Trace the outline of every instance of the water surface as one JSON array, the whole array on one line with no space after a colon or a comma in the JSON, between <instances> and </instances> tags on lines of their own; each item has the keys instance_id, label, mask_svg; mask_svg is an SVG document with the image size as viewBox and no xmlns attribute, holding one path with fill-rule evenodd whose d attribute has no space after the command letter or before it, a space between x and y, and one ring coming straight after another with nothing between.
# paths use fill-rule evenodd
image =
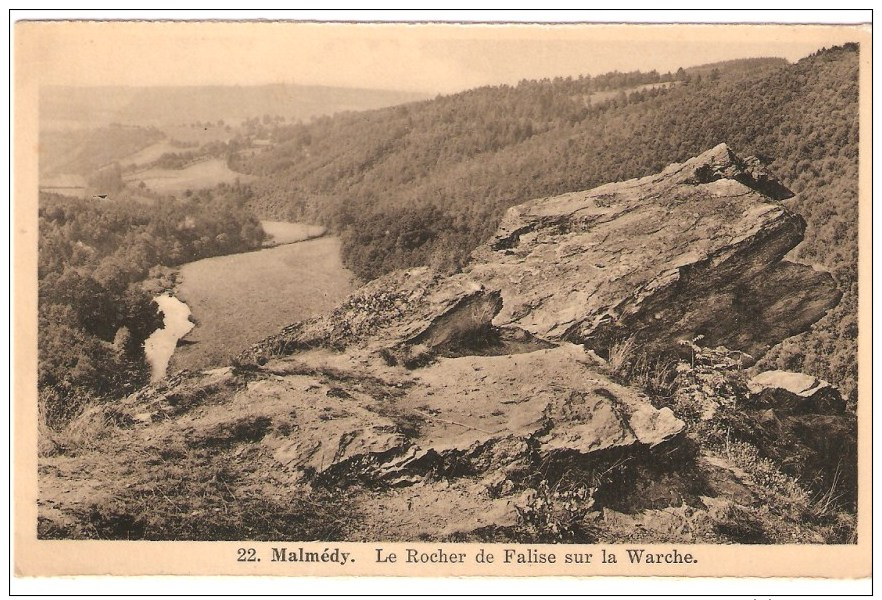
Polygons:
<instances>
[{"instance_id":1,"label":"water surface","mask_svg":"<svg viewBox=\"0 0 882 600\"><path fill-rule=\"evenodd\" d=\"M153 332L145 342L145 356L151 367L151 381L158 381L165 376L170 360L179 340L193 329L194 323L189 320L191 312L187 305L171 295L161 295L154 298L164 314L163 327Z\"/></svg>"}]
</instances>

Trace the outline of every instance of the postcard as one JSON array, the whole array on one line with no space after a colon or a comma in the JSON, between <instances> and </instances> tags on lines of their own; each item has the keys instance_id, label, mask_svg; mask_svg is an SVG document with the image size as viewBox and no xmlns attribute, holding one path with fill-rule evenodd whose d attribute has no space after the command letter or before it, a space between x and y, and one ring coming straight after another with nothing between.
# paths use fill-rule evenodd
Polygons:
<instances>
[{"instance_id":1,"label":"postcard","mask_svg":"<svg viewBox=\"0 0 882 600\"><path fill-rule=\"evenodd\" d=\"M14 545L19 575L477 576L869 577L871 567L871 30L869 25L352 23L277 21L22 21L14 26Z\"/></svg>"}]
</instances>

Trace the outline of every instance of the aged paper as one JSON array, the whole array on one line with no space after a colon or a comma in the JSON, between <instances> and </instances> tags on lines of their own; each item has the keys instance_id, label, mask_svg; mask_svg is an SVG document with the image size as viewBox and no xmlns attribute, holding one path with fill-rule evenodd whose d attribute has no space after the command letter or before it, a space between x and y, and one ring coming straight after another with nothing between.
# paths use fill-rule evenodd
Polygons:
<instances>
[{"instance_id":1,"label":"aged paper","mask_svg":"<svg viewBox=\"0 0 882 600\"><path fill-rule=\"evenodd\" d=\"M719 25L438 25L217 22L18 22L14 31L14 566L19 575L541 576L794 577L859 578L871 575L870 121L871 33L869 26ZM816 114L784 134L772 123L752 123L751 139L806 152L790 174L773 172L786 156L747 157L731 140L700 134L704 147L692 155L658 156L650 170L621 171L597 184L660 173L659 179L588 196L602 223L543 231L546 248L523 250L554 208L526 208L500 226L493 244L450 267L440 243L426 262L443 274L434 279L411 270L375 295L356 290L376 273L354 253L341 265L334 226L305 202L297 215L269 202L267 179L325 152L332 163L336 150L307 135L324 131L335 144L346 139L321 119L358 119L357 111L411 111L388 139L368 126L352 133L381 139L358 163L365 186L412 168L406 161L369 171L405 143L426 149L467 138L444 98L477 87L575 86L588 74L583 112L556 135L552 108L523 95L524 113L462 152L446 179L416 189L390 210L454 188L487 153L501 152L484 172L489 179L518 164L517 157L558 134L549 151L568 152L586 120L622 114L606 128L623 128L691 85L695 96L750 87L729 60L778 57L781 63L744 63L767 81L798 81L784 70L815 52L829 52L800 75L806 84L850 44L858 46L854 112L834 117L859 126L859 142L837 133L832 142L811 133ZM84 320L113 322L84 342L60 308L40 315L38 307L68 302L75 282L99 281L90 298L134 284L123 258L115 271L95 258L112 241L74 236L75 211L124 198L134 206L184 207L221 183L226 192L252 186L248 200L276 242L249 246L254 262L217 236L149 274L167 320L184 298L194 316L170 343L164 365L69 410L83 370L93 369L96 389L107 389L99 357L121 357L135 326L103 303ZM756 231L717 235L729 222L688 229L702 255L670 254L665 227L641 234L606 211L624 202L637 215L644 198L669 193L656 184L692 185L746 214L790 215L790 195L769 182L834 184L824 166L840 158L859 175L856 298L814 257L803 267L780 261L791 247L760 250L749 259L775 254L762 278L729 255ZM744 410L763 423L756 439L738 438L728 424L713 437L714 416L687 418L682 405L649 400L637 383L613 376L617 353L666 338L669 320L690 348L681 363L696 387L730 368L752 386L732 395L762 404L742 407L718 380L698 416ZM786 338L807 332L845 297L856 301L857 379L841 394L801 361L808 383L785 399L758 387L760 367L743 372L742 356L773 355ZM628 291L601 271L627 265L662 255L683 264L724 264L718 295L698 286L631 323L633 338L582 318L597 296L618 302L668 281L655 273ZM293 332L271 318L243 329L241 321L278 310L263 294L229 301L224 290L278 280L281 266L298 277L278 293L323 296L302 318L331 314ZM725 327L689 329L686 320L725 321L696 307L730 293L726 277L743 280L735 294L762 297ZM857 437L856 480L844 485L849 459L823 455L840 447L799 436L855 432ZM60 264L40 259L39 208L70 246ZM564 290L524 282L524 262L536 280L568 283L585 276L571 249L591 258L594 277ZM500 118L499 106L478 96L471 129ZM214 330L206 314L226 301L242 305ZM313 200L320 203L349 172L332 168ZM337 252L279 258L266 252L298 246ZM744 325L771 305L776 308L774 329ZM227 275L190 264L237 256ZM815 459L818 490L790 463ZM271 167L259 160L295 140L302 155L282 154ZM411 129L446 120L423 147ZM296 198L311 184L286 182L279 197ZM417 237L445 217L433 214L412 227ZM674 200L665 209L672 225L687 220ZM546 197L587 189L563 185L534 194ZM59 291L38 296L38 272ZM199 216L177 222L177 231L203 226ZM675 161L695 170L695 178L679 180ZM474 350L472 321L480 321L482 349ZM778 434L801 444L790 459ZM268 111L299 102L283 120ZM794 500L791 513L773 505L783 497ZM38 326L47 348L38 366ZM773 295L777 284L792 286L785 299ZM767 133L806 137L786 144ZM554 304L555 297L575 298L578 306ZM352 292L347 311L330 312ZM594 226L616 233L596 241ZM675 135L661 128L641 140ZM468 306L467 324L451 306ZM524 227L507 239L506 222ZM779 90L804 103L796 87ZM848 142L860 152L846 158ZM705 131L726 131L711 121Z\"/></svg>"}]
</instances>

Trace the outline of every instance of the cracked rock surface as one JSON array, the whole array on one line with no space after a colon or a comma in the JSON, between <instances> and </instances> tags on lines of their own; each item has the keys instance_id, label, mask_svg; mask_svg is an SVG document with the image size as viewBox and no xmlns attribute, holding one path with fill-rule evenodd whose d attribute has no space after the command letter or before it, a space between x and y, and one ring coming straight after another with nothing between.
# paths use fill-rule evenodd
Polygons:
<instances>
[{"instance_id":1,"label":"cracked rock surface","mask_svg":"<svg viewBox=\"0 0 882 600\"><path fill-rule=\"evenodd\" d=\"M499 326L515 325L545 340L573 340L605 353L616 340L631 337L644 346L669 348L677 341L702 335L707 346L721 345L759 357L773 344L804 330L838 302L841 295L829 274L782 260L802 239L806 222L776 201L793 195L754 159L741 159L723 144L685 162L671 165L659 174L550 198L537 199L509 209L494 237L474 253L474 261L465 271L484 286L501 291L504 306L493 322Z\"/></svg>"}]
</instances>

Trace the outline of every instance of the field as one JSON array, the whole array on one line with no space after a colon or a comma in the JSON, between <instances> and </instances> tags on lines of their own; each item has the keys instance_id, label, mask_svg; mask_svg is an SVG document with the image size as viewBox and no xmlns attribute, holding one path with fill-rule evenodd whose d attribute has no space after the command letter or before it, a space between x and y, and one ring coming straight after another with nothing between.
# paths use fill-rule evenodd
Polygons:
<instances>
[{"instance_id":1,"label":"field","mask_svg":"<svg viewBox=\"0 0 882 600\"><path fill-rule=\"evenodd\" d=\"M163 140L146 147L119 160L122 165L135 165L137 166L146 165L160 158L164 153L180 152L181 149L174 146L167 140Z\"/></svg>"},{"instance_id":2,"label":"field","mask_svg":"<svg viewBox=\"0 0 882 600\"><path fill-rule=\"evenodd\" d=\"M251 344L279 331L282 327L333 307L354 288L352 274L341 265L338 238L325 237L252 252L207 259L184 265L182 269L182 282L175 295L188 305L197 324L172 357L170 373L182 368L203 368L223 364Z\"/></svg>"},{"instance_id":3,"label":"field","mask_svg":"<svg viewBox=\"0 0 882 600\"><path fill-rule=\"evenodd\" d=\"M233 171L228 167L223 159L212 159L199 162L183 169L150 169L125 176L126 181L137 185L142 181L151 189L159 193L177 195L183 194L187 190L195 190L203 188L213 187L220 183L232 183L238 179L243 183L250 180L251 176Z\"/></svg>"}]
</instances>

